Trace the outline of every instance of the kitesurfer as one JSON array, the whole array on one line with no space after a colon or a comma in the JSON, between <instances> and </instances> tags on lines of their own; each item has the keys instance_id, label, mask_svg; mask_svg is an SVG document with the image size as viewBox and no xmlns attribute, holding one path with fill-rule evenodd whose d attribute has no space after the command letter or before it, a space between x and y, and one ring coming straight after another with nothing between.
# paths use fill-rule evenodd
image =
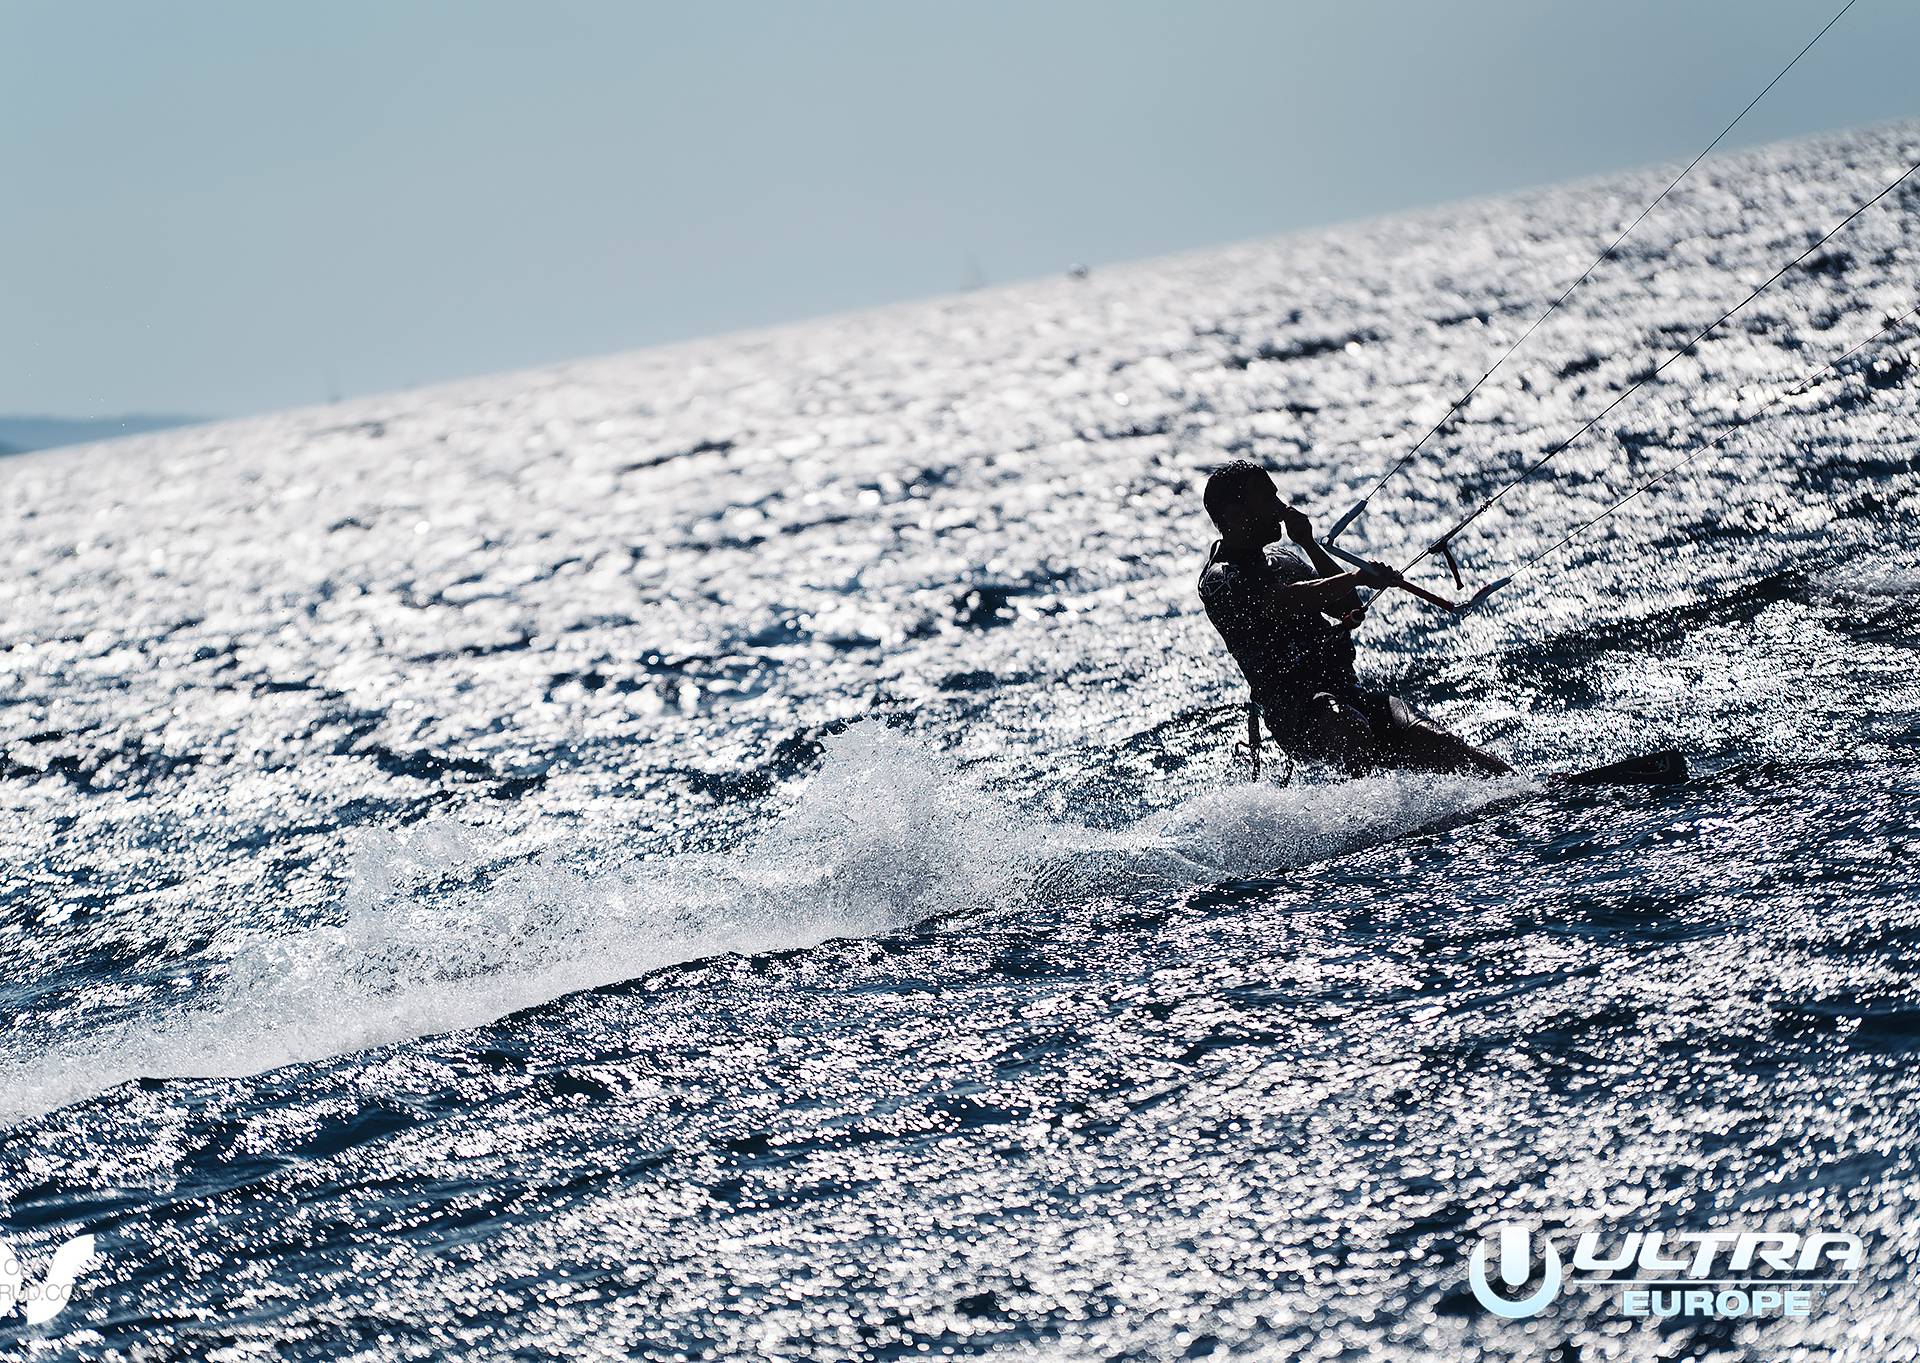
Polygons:
<instances>
[{"instance_id":1,"label":"kitesurfer","mask_svg":"<svg viewBox=\"0 0 1920 1363\"><path fill-rule=\"evenodd\" d=\"M1291 758L1335 764L1351 776L1388 768L1448 773L1509 774L1509 765L1447 731L1396 696L1358 685L1351 633L1365 613L1357 588L1385 589L1403 584L1398 572L1383 563L1343 572L1314 538L1308 517L1282 500L1268 472L1255 463L1237 459L1210 474L1202 499L1220 534L1198 583L1206 613L1241 669L1272 738Z\"/></svg>"}]
</instances>

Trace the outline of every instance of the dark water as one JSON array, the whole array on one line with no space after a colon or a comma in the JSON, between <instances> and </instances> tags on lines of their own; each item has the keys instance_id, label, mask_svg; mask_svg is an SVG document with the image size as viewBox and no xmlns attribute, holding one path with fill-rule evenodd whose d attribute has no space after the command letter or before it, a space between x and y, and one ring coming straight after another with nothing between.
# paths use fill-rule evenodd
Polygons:
<instances>
[{"instance_id":1,"label":"dark water","mask_svg":"<svg viewBox=\"0 0 1920 1363\"><path fill-rule=\"evenodd\" d=\"M1365 627L1363 671L1532 770L1680 745L1702 775L1682 789L1556 794L1530 784L1400 779L1249 786L1231 762L1239 690L1192 594L1207 536L1196 479L1227 456L1261 457L1324 523L1399 452L1664 180L1654 172L887 312L0 465L0 782L5 1029L0 1035L0 1227L34 1276L59 1242L91 1232L100 1257L52 1323L0 1327L10 1351L31 1358L642 1358L1913 1359L1920 1238L1920 918L1914 341L1867 353L1456 626L1395 599ZM1733 157L1698 170L1362 525L1369 546L1397 560L1579 419L1920 154L1908 124ZM1919 191L1897 195L1476 527L1464 556L1481 578L1529 555L1627 483L1916 302ZM1553 1227L1841 1229L1864 1239L1866 1266L1805 1320L1631 1322L1604 1292L1569 1292L1533 1321L1497 1320L1467 1294L1464 1254L1501 1222Z\"/></svg>"}]
</instances>

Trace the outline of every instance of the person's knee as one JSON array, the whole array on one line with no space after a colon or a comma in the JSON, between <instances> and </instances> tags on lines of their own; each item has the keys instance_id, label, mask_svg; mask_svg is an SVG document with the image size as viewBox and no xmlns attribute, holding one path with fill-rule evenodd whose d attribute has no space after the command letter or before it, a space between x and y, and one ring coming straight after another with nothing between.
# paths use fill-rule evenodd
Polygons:
<instances>
[{"instance_id":1,"label":"person's knee","mask_svg":"<svg viewBox=\"0 0 1920 1363\"><path fill-rule=\"evenodd\" d=\"M1310 747L1316 754L1338 762L1350 769L1364 767L1373 761L1374 736L1372 728L1363 717L1329 693L1319 693L1309 702L1302 717L1302 731L1310 738Z\"/></svg>"}]
</instances>

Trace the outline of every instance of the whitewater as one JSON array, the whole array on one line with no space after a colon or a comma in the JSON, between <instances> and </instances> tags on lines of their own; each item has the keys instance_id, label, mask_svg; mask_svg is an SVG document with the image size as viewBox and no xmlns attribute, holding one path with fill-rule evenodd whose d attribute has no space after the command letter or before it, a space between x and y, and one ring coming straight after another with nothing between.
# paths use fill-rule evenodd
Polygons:
<instances>
[{"instance_id":1,"label":"whitewater","mask_svg":"<svg viewBox=\"0 0 1920 1363\"><path fill-rule=\"evenodd\" d=\"M1863 352L1459 621L1386 597L1359 634L1362 674L1535 773L1672 745L1700 776L1676 789L1566 792L1526 779L1246 777L1240 683L1198 606L1206 469L1254 457L1324 526L1366 489L1670 177L1659 169L818 322L0 462L0 999L0 1234L33 1265L84 1230L100 1249L73 1305L47 1326L0 1321L6 1349L36 1358L1275 1358L1917 1358L1920 1165L1915 616L1920 429L1912 332ZM1896 123L1705 162L1394 483L1345 542L1399 563L1920 155L1920 126ZM1903 186L1462 537L1468 574L1500 574L1920 299L1919 191ZM1534 1322L1498 1321L1467 1294L1465 1251L1505 1221L1576 1229L1841 1224L1867 1244L1861 1276L1807 1319L1622 1321L1604 1298L1568 1295Z\"/></svg>"}]
</instances>

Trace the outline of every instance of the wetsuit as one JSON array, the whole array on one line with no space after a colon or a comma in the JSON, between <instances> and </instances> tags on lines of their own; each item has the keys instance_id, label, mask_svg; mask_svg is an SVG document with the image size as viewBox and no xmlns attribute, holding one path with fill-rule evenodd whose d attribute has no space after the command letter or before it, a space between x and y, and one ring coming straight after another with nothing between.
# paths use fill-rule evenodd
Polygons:
<instances>
[{"instance_id":1,"label":"wetsuit","mask_svg":"<svg viewBox=\"0 0 1920 1363\"><path fill-rule=\"evenodd\" d=\"M1395 763L1403 739L1418 729L1440 732L1425 715L1385 692L1359 687L1349 626L1332 622L1319 610L1291 603L1276 587L1321 577L1303 555L1285 544L1268 545L1262 552L1227 553L1216 543L1199 580L1199 592L1209 618L1241 669L1275 742L1292 757L1312 761L1338 761L1352 773ZM1356 611L1362 606L1356 591L1341 606ZM1355 731L1364 736L1357 745L1350 739Z\"/></svg>"}]
</instances>

